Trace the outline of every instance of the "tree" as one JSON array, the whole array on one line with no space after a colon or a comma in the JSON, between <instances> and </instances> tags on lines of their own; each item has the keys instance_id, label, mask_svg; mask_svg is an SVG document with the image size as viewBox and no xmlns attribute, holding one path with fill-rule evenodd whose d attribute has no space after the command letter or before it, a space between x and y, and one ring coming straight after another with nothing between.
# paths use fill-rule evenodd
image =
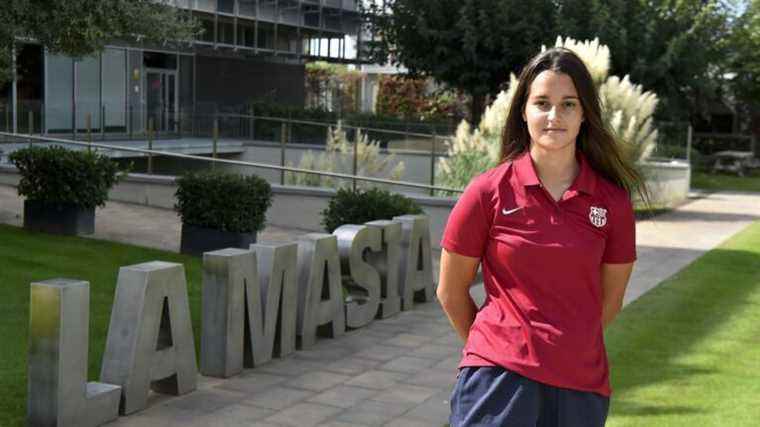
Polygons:
<instances>
[{"instance_id":1,"label":"tree","mask_svg":"<svg viewBox=\"0 0 760 427\"><path fill-rule=\"evenodd\" d=\"M115 40L127 41L138 40L155 43L189 40L197 30L197 26L186 11L149 0L5 0L0 8L0 84L11 76L11 53L18 38L31 38L41 43L52 53L61 53L77 57L89 55L102 49L106 44ZM174 2L166 0L167 5Z\"/></svg>"},{"instance_id":2,"label":"tree","mask_svg":"<svg viewBox=\"0 0 760 427\"><path fill-rule=\"evenodd\" d=\"M384 64L389 54L394 64L403 64L409 71L411 77L430 77L471 95L471 118L476 124L483 111L486 96L495 94L508 79L510 72L517 72L535 51L535 46L552 43L556 37L556 12L553 0L536 0L528 2L520 0L393 0L379 5L375 2L367 6L365 16L372 31L381 37L368 45L370 57Z\"/></svg>"},{"instance_id":3,"label":"tree","mask_svg":"<svg viewBox=\"0 0 760 427\"><path fill-rule=\"evenodd\" d=\"M746 10L737 18L733 26L731 36L725 40L725 51L728 56L724 70L728 74L731 91L737 100L756 108L760 108L760 0L752 0L747 6Z\"/></svg>"},{"instance_id":4,"label":"tree","mask_svg":"<svg viewBox=\"0 0 760 427\"><path fill-rule=\"evenodd\" d=\"M730 31L730 8L725 0L539 0L531 1L497 0L387 0L384 7L371 4L367 9L368 26L382 37L369 45L371 58L384 63L389 53L397 64L404 64L414 75L429 76L473 95L472 122L477 124L486 95L495 95L510 73L518 71L534 52L535 46L552 44L557 36L588 40L597 38L612 51L612 73L622 76L627 75L647 89L655 91L660 97L658 117L668 120L684 120L701 111L716 97L722 79L718 70L725 61L724 42Z\"/></svg>"}]
</instances>

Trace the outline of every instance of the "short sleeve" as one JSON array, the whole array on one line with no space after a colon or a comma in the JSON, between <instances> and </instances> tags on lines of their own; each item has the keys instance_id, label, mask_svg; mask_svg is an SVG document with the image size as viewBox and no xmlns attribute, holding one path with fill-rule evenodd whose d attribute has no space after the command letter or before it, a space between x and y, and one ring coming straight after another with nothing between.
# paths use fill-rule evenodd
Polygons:
<instances>
[{"instance_id":1,"label":"short sleeve","mask_svg":"<svg viewBox=\"0 0 760 427\"><path fill-rule=\"evenodd\" d=\"M485 250L491 224L491 216L487 214L483 201L485 190L484 185L488 182L480 176L471 181L452 210L448 218L440 246L451 252L466 256L478 258L482 257Z\"/></svg>"},{"instance_id":2,"label":"short sleeve","mask_svg":"<svg viewBox=\"0 0 760 427\"><path fill-rule=\"evenodd\" d=\"M636 243L635 232L636 234L634 211L629 197L626 193L613 206L609 206L610 223L610 230L608 233L605 249L602 259L602 263L617 264L630 263L636 261Z\"/></svg>"}]
</instances>

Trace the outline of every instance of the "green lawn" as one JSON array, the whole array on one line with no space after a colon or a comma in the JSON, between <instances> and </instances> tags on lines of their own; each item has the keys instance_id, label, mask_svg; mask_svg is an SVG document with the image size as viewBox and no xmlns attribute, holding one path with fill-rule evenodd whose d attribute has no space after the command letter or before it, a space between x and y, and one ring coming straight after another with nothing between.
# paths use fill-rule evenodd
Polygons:
<instances>
[{"instance_id":1,"label":"green lawn","mask_svg":"<svg viewBox=\"0 0 760 427\"><path fill-rule=\"evenodd\" d=\"M607 332L606 341L612 367L613 399L608 426L756 426L760 417L760 222L756 222L720 247L710 252L626 308Z\"/></svg>"},{"instance_id":2,"label":"green lawn","mask_svg":"<svg viewBox=\"0 0 760 427\"><path fill-rule=\"evenodd\" d=\"M89 377L91 381L98 379L119 267L155 260L184 263L186 272L194 331L197 343L200 337L200 307L201 259L155 250L82 238L53 236L28 232L22 229L0 225L0 314L0 335L4 344L0 347L0 427L25 426L27 380L26 375L30 282L60 277L66 277L90 281L90 322Z\"/></svg>"},{"instance_id":3,"label":"green lawn","mask_svg":"<svg viewBox=\"0 0 760 427\"><path fill-rule=\"evenodd\" d=\"M725 190L742 191L749 191L760 192L760 172L757 171L744 177L722 173L715 174L704 172L692 171L691 184L692 188L713 191Z\"/></svg>"}]
</instances>

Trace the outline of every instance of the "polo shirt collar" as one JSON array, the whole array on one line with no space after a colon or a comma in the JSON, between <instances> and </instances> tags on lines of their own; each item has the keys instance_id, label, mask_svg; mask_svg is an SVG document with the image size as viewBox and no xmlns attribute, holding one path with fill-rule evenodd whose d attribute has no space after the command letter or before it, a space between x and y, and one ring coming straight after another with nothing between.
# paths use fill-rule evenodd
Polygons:
<instances>
[{"instance_id":1,"label":"polo shirt collar","mask_svg":"<svg viewBox=\"0 0 760 427\"><path fill-rule=\"evenodd\" d=\"M591 167L583 154L578 150L576 150L576 158L579 164L579 173L567 191L576 191L591 195L593 195L596 185L596 174ZM524 186L539 186L541 183L538 177L531 157L528 150L513 161L514 172L517 178L518 182Z\"/></svg>"}]
</instances>

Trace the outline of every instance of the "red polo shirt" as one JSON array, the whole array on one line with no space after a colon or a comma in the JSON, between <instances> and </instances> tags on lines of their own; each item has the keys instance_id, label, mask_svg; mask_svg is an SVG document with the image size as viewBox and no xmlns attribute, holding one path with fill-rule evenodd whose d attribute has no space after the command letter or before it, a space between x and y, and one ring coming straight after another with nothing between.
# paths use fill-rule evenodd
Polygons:
<instances>
[{"instance_id":1,"label":"red polo shirt","mask_svg":"<svg viewBox=\"0 0 760 427\"><path fill-rule=\"evenodd\" d=\"M610 395L609 371L603 336L600 273L602 263L629 263L635 260L635 224L632 206L627 192L598 175L578 151L579 174L558 203L539 182L530 154L526 154L512 162L506 162L473 179L466 189L449 216L441 244L448 251L481 259L486 298L471 327L460 366L501 366L533 380L554 386Z\"/></svg>"}]
</instances>

